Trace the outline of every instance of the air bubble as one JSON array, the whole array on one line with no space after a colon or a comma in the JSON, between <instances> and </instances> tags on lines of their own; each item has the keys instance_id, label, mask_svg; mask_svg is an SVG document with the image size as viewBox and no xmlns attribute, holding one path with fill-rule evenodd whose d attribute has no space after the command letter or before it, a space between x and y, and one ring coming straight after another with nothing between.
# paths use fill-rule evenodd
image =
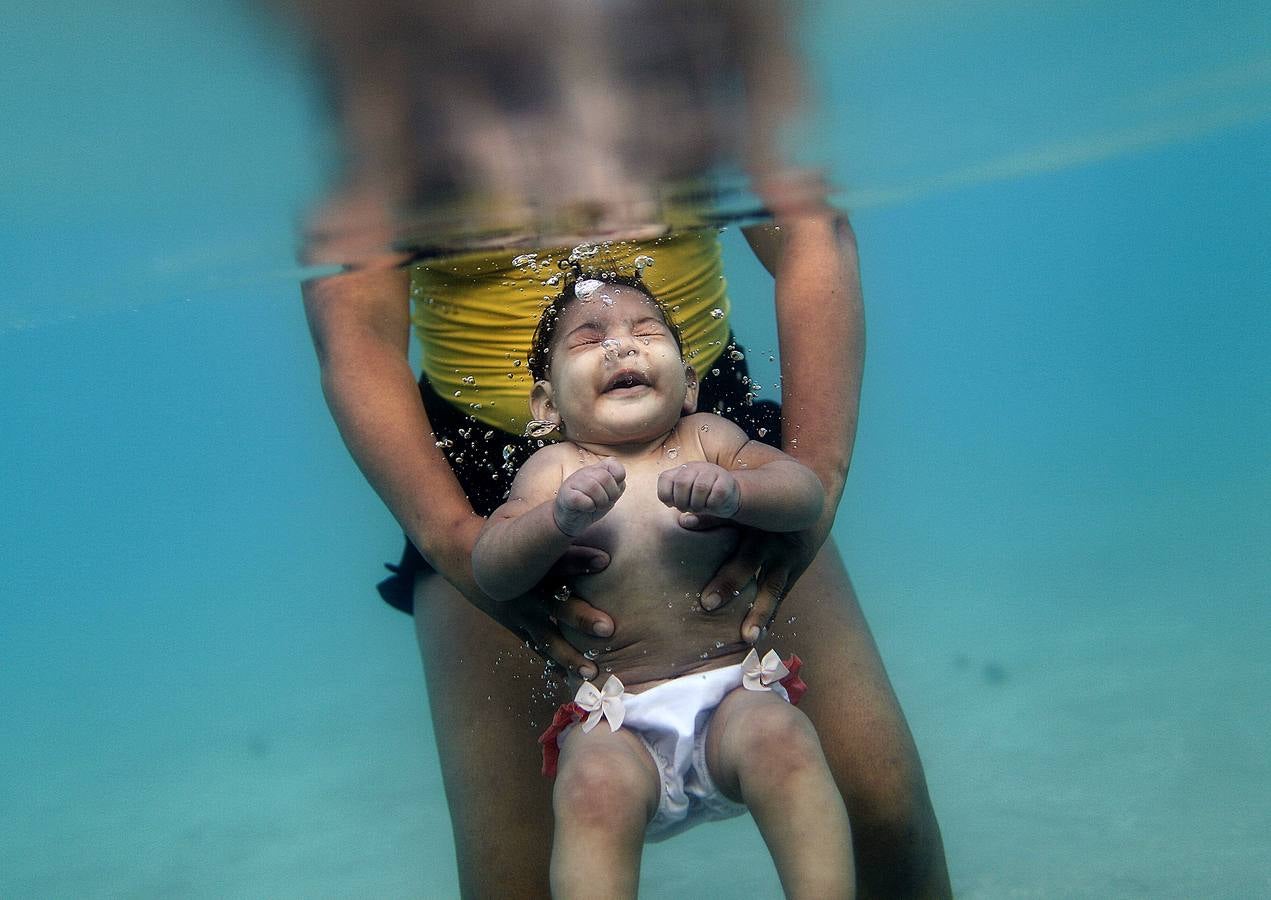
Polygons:
<instances>
[{"instance_id":1,"label":"air bubble","mask_svg":"<svg viewBox=\"0 0 1271 900\"><path fill-rule=\"evenodd\" d=\"M700 430L703 432L707 432L711 429L710 428L709 424L703 424L701 425Z\"/></svg>"},{"instance_id":2,"label":"air bubble","mask_svg":"<svg viewBox=\"0 0 1271 900\"><path fill-rule=\"evenodd\" d=\"M720 319L724 317L724 313L722 309L717 307L711 310L710 313L711 317L715 319Z\"/></svg>"},{"instance_id":3,"label":"air bubble","mask_svg":"<svg viewBox=\"0 0 1271 900\"><path fill-rule=\"evenodd\" d=\"M635 258L634 265L637 271L647 268L653 267L655 263L653 258L647 255L640 255Z\"/></svg>"},{"instance_id":4,"label":"air bubble","mask_svg":"<svg viewBox=\"0 0 1271 900\"><path fill-rule=\"evenodd\" d=\"M679 450L675 446L667 449L666 453L669 458L673 459L677 458Z\"/></svg>"},{"instance_id":5,"label":"air bubble","mask_svg":"<svg viewBox=\"0 0 1271 900\"><path fill-rule=\"evenodd\" d=\"M475 377L470 375L462 377L461 382L466 385L475 385Z\"/></svg>"},{"instance_id":6,"label":"air bubble","mask_svg":"<svg viewBox=\"0 0 1271 900\"><path fill-rule=\"evenodd\" d=\"M729 358L734 361L740 361L744 359L744 355L741 351L734 349L729 354Z\"/></svg>"}]
</instances>

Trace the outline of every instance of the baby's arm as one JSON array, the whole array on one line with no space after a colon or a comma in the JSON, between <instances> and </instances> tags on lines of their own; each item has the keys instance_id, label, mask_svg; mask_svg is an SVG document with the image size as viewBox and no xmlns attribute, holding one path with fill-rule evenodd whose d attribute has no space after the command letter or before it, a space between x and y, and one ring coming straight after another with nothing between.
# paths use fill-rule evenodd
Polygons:
<instances>
[{"instance_id":1,"label":"baby's arm","mask_svg":"<svg viewBox=\"0 0 1271 900\"><path fill-rule=\"evenodd\" d=\"M496 600L511 600L536 586L579 535L611 509L624 489L625 472L620 463L610 459L578 470L562 480L561 444L539 451L524 464L514 480L508 501L493 512L480 534L472 554L474 577L481 589Z\"/></svg>"},{"instance_id":2,"label":"baby's arm","mask_svg":"<svg viewBox=\"0 0 1271 900\"><path fill-rule=\"evenodd\" d=\"M694 528L698 514L730 519L744 525L772 532L796 531L812 526L820 517L825 497L824 488L815 473L779 450L757 441L752 441L732 422L714 415L700 413L684 419L681 426L698 435L707 462L692 462L664 471L659 478L658 496L666 505L682 510L681 524Z\"/></svg>"}]
</instances>

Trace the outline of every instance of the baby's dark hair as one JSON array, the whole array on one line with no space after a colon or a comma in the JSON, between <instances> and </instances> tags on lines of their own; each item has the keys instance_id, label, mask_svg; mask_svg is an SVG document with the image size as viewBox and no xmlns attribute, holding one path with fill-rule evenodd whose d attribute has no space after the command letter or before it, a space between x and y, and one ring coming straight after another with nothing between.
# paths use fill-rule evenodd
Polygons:
<instances>
[{"instance_id":1,"label":"baby's dark hair","mask_svg":"<svg viewBox=\"0 0 1271 900\"><path fill-rule=\"evenodd\" d=\"M533 381L549 379L552 345L556 335L556 329L563 313L572 303L581 301L576 292L576 286L579 280L595 279L605 285L618 285L631 288L643 294L657 311L667 326L679 350L683 353L682 335L674 319L654 294L646 286L639 274L632 276L621 275L610 272L599 273L569 272L564 289L543 312L534 334L528 364Z\"/></svg>"}]
</instances>

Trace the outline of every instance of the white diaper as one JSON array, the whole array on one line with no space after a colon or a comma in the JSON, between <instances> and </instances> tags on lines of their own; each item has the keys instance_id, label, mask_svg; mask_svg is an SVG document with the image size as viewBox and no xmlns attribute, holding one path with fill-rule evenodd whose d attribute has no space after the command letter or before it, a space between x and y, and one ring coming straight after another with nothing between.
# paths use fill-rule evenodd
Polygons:
<instances>
[{"instance_id":1,"label":"white diaper","mask_svg":"<svg viewBox=\"0 0 1271 900\"><path fill-rule=\"evenodd\" d=\"M747 807L724 796L710 777L705 758L705 737L711 716L726 695L739 686L752 690L771 690L788 701L797 702L804 686L798 679L798 657L793 657L788 668L772 650L761 661L753 649L742 664L679 677L637 694L625 692L619 679L611 675L601 689L584 682L573 703L566 705L542 740L553 742L558 749L566 730L581 719L581 727L588 731L605 719L612 731L625 727L638 737L651 754L660 775L661 791L658 810L646 828L646 840L662 840L701 822L730 818L744 812ZM554 772L555 753L549 769ZM545 751L545 772L549 772Z\"/></svg>"}]
</instances>

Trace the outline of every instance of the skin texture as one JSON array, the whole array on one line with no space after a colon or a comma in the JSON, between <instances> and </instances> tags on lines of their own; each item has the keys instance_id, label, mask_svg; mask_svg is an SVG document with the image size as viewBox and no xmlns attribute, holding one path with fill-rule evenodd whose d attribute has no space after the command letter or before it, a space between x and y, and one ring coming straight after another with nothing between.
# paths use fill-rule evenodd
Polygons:
<instances>
[{"instance_id":1,"label":"skin texture","mask_svg":"<svg viewBox=\"0 0 1271 900\"><path fill-rule=\"evenodd\" d=\"M543 651L574 669L586 665L579 652L565 643L536 602L495 603L476 588L469 557L483 521L473 513L431 436L406 355L409 328L406 276L389 258L351 274L306 285L306 304L329 406L354 459L419 549L439 573L420 574L415 587L416 625L455 836L461 885L467 897L541 897L549 893L550 783L539 775L536 736L549 721L551 704L540 687L544 664L527 651L513 629L523 629ZM852 821L859 897L949 897L942 843L914 744L843 566L832 546L823 546L845 480L854 437L864 343L855 240L845 220L832 211L810 217L782 217L779 186L770 186L780 226L754 235L755 250L777 277L776 301L783 375L785 450L818 474L829 498L823 520L805 533L744 538L738 553L703 592L703 606L717 593L723 603L755 603L742 626L743 637L755 637L786 593L781 619L796 618L789 635L774 627L772 641L804 658L810 678L834 678L836 691L809 691L801 707L816 728ZM612 620L579 599L551 609L555 617L583 631L612 630ZM489 852L488 835L498 832L499 853Z\"/></svg>"},{"instance_id":2,"label":"skin texture","mask_svg":"<svg viewBox=\"0 0 1271 900\"><path fill-rule=\"evenodd\" d=\"M538 451L519 471L507 502L492 514L472 557L477 580L492 595L513 597L533 588L573 540L604 546L612 559L597 583L580 585L586 594L605 597L610 612L621 616L623 647L614 655L633 654L634 670L598 648L598 664L622 678L625 692L640 692L645 671L660 683L693 658L695 670L736 662L744 649L700 663L710 646L737 645L737 623L718 617L716 640L704 639L670 610L711 576L736 545L730 529L708 532L685 528L681 515L730 519L766 530L796 530L814 523L822 512L823 492L816 475L770 446L749 440L738 426L710 413L683 414L693 407L689 377L669 328L643 295L630 288L608 285L596 291L600 302L579 298L562 311L549 374L534 387L534 416L554 423L567 439ZM713 712L707 734L707 768L727 798L744 802L755 818L789 897L822 900L855 896L850 825L814 729L806 716L774 693L737 688ZM556 899L636 896L645 827L659 807L660 775L635 730L572 727L565 735L553 795L552 894ZM688 612L693 625L711 621Z\"/></svg>"},{"instance_id":3,"label":"skin texture","mask_svg":"<svg viewBox=\"0 0 1271 900\"><path fill-rule=\"evenodd\" d=\"M434 727L454 829L461 885L465 897L547 897L553 824L550 813L553 782L540 775L541 757L535 740L549 721L556 702L540 689L544 663L511 634L465 600L441 576L431 572L417 579L415 624L428 684ZM794 635L774 627L773 643L798 653L809 672L836 672L836 693L811 689L799 706L814 725L850 815L860 897L949 897L938 827L930 803L917 751L837 552L828 547L802 577L781 608L783 618L795 617ZM499 853L491 853L487 835L499 833Z\"/></svg>"},{"instance_id":4,"label":"skin texture","mask_svg":"<svg viewBox=\"0 0 1271 900\"><path fill-rule=\"evenodd\" d=\"M746 803L773 855L786 897L798 900L843 900L854 896L854 876L847 811L836 794L815 732L806 716L775 694L737 689L727 696L714 713L707 739L707 761L712 776L728 798ZM658 808L660 781L648 751L628 729L611 732L602 725L585 734L581 728L570 729L564 740L554 791L556 822L552 861L552 896L560 900L577 897L634 898L636 893L645 826Z\"/></svg>"}]
</instances>

